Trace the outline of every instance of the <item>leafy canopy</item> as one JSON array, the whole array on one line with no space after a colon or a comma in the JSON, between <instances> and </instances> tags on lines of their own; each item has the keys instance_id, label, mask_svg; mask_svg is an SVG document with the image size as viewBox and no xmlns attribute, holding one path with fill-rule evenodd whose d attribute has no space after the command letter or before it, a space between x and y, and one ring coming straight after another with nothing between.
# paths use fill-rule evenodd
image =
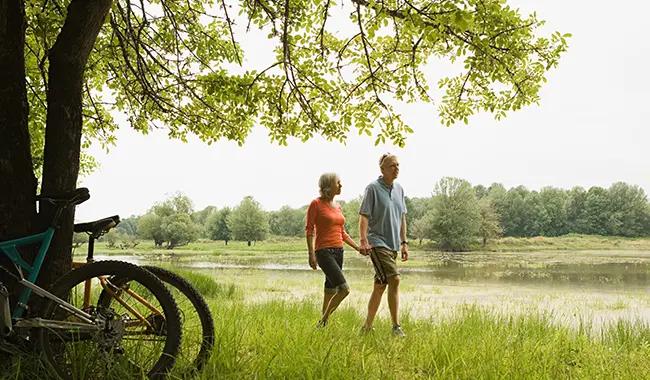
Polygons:
<instances>
[{"instance_id":1,"label":"leafy canopy","mask_svg":"<svg viewBox=\"0 0 650 380\"><path fill-rule=\"evenodd\" d=\"M350 0L339 4L335 1L291 0L277 1L255 0L225 1L183 0L115 0L108 18L96 42L86 70L84 92L84 149L97 140L106 148L115 142L116 123L111 111L125 112L132 127L146 134L152 127L168 127L170 136L184 140L192 133L209 144L223 138L242 144L255 124L268 128L271 140L285 145L289 136L305 140L317 134L343 142L353 126L361 134L374 135L377 143L388 141L403 147L407 133L413 132L393 107L399 102L434 102L425 74L426 64L437 58L457 63L458 75L440 78L437 84L445 93L437 102L441 122L448 126L479 111L489 111L497 117L539 101L539 91L549 69L554 68L567 48L567 34L556 33L538 37L537 29L544 24L535 14L524 16L501 0L423 0L401 1ZM26 63L33 153L37 174L41 167L44 140L48 60L47 52L53 45L67 15L68 0L27 2ZM264 31L274 48L265 70L246 69L245 53L238 42L248 28ZM82 155L82 169L92 170L95 164L91 157Z\"/></svg>"}]
</instances>

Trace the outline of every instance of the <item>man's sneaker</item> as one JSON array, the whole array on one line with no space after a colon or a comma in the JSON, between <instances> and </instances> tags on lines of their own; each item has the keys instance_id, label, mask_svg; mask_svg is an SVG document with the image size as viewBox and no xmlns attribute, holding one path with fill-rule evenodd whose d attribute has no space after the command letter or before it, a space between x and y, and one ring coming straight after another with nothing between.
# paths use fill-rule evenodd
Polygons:
<instances>
[{"instance_id":1,"label":"man's sneaker","mask_svg":"<svg viewBox=\"0 0 650 380\"><path fill-rule=\"evenodd\" d=\"M406 335L401 328L401 326L399 325L394 325L392 331L393 336L398 337L406 337Z\"/></svg>"},{"instance_id":2,"label":"man's sneaker","mask_svg":"<svg viewBox=\"0 0 650 380\"><path fill-rule=\"evenodd\" d=\"M362 335L366 335L369 334L374 333L375 330L374 327L366 328L368 327L362 326L360 330L360 334Z\"/></svg>"}]
</instances>

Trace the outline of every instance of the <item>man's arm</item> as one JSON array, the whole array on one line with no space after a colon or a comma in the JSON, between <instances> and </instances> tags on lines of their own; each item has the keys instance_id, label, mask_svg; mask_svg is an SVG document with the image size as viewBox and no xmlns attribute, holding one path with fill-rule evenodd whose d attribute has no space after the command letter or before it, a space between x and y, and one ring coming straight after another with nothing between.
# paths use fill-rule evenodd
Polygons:
<instances>
[{"instance_id":1,"label":"man's arm","mask_svg":"<svg viewBox=\"0 0 650 380\"><path fill-rule=\"evenodd\" d=\"M400 230L400 234L401 242L405 242L407 241L406 230L406 221L404 213L402 216L402 221ZM401 251L402 261L407 261L408 259L408 243L404 243L406 244L401 244Z\"/></svg>"},{"instance_id":2,"label":"man's arm","mask_svg":"<svg viewBox=\"0 0 650 380\"><path fill-rule=\"evenodd\" d=\"M369 254L370 246L367 238L368 226L368 219L369 221L368 215L360 214L359 226L360 236L360 253L365 255Z\"/></svg>"}]
</instances>

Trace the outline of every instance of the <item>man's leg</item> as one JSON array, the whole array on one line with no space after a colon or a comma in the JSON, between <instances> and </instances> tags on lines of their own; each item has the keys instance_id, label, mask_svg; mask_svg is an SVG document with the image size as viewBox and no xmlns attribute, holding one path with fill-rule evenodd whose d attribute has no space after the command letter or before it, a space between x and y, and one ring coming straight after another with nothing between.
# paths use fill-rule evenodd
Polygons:
<instances>
[{"instance_id":1,"label":"man's leg","mask_svg":"<svg viewBox=\"0 0 650 380\"><path fill-rule=\"evenodd\" d=\"M398 308L399 310L399 292L400 274L392 277L388 278L388 292L387 296L390 313L393 326L399 325Z\"/></svg>"},{"instance_id":2,"label":"man's leg","mask_svg":"<svg viewBox=\"0 0 650 380\"><path fill-rule=\"evenodd\" d=\"M386 287L386 284L375 283L368 305L368 312L366 320L363 329L368 330L372 328L376 314L380 305L382 296Z\"/></svg>"}]
</instances>

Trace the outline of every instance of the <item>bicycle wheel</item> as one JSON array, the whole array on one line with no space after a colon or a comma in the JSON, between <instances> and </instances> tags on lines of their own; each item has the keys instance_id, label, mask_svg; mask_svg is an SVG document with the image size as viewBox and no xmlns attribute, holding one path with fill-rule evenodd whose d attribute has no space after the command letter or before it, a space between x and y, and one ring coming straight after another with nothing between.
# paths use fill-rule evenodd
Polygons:
<instances>
[{"instance_id":1,"label":"bicycle wheel","mask_svg":"<svg viewBox=\"0 0 650 380\"><path fill-rule=\"evenodd\" d=\"M193 285L181 276L169 270L153 266L143 266L166 284L178 304L183 325L183 343L173 372L186 373L191 370L201 371L209 360L215 340L213 316L205 300Z\"/></svg>"},{"instance_id":2,"label":"bicycle wheel","mask_svg":"<svg viewBox=\"0 0 650 380\"><path fill-rule=\"evenodd\" d=\"M64 379L98 379L153 378L164 377L173 366L181 344L181 323L179 310L172 296L163 283L153 274L132 264L116 261L102 261L83 266L68 273L52 286L51 293L91 315L96 330L73 330L62 328L39 328L39 345L57 376ZM79 317L50 300L46 300L42 309L42 319L67 322L84 323ZM87 280L93 280L89 295L85 290ZM103 293L108 296L107 288L112 295L99 302L99 296ZM114 279L120 279L121 283L117 285Z\"/></svg>"},{"instance_id":3,"label":"bicycle wheel","mask_svg":"<svg viewBox=\"0 0 650 380\"><path fill-rule=\"evenodd\" d=\"M153 266L142 266L147 270L157 276L168 288L172 294L181 312L183 342L173 370L172 375L187 376L203 369L210 357L214 342L214 321L210 310L207 304L195 287L182 277L171 271ZM100 304L109 297L107 293L100 296ZM123 280L120 279L113 280L118 284Z\"/></svg>"}]
</instances>

